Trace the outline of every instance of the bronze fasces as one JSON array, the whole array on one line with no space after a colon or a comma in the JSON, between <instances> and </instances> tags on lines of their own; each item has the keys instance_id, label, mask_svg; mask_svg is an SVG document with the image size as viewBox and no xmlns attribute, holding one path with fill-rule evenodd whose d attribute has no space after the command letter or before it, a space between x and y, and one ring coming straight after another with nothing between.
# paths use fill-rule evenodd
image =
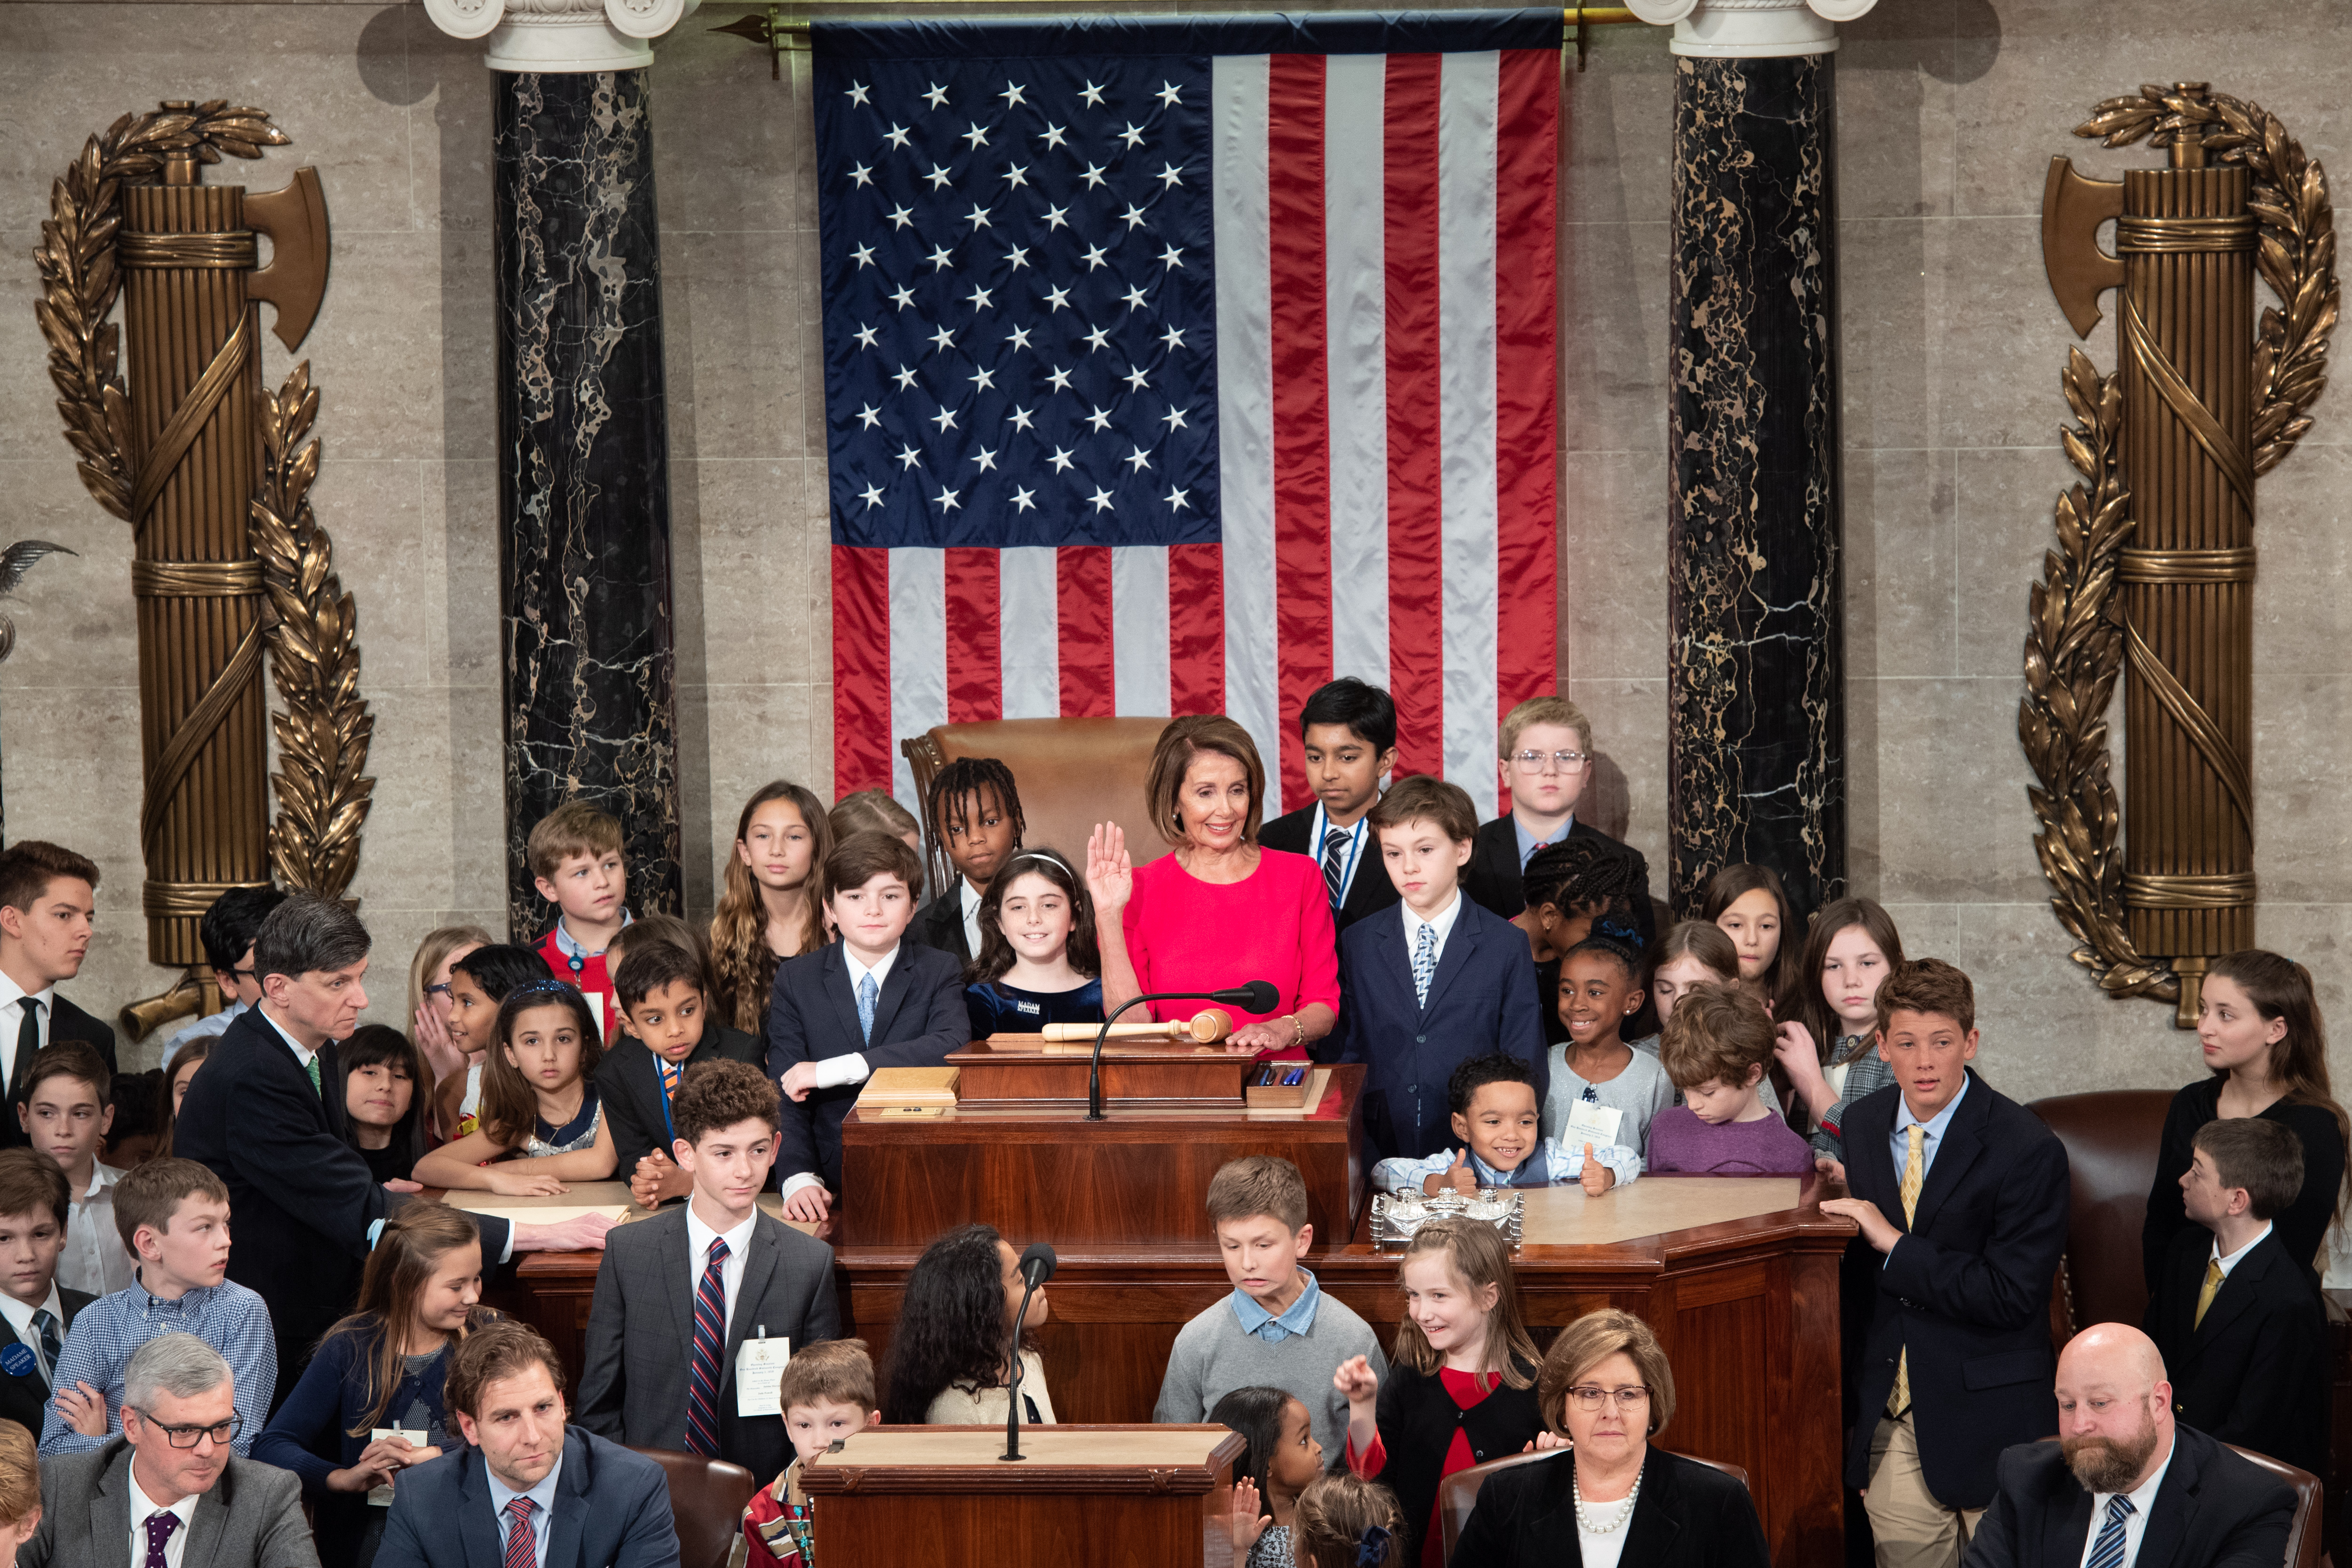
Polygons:
<instances>
[{"instance_id":1,"label":"bronze fasces","mask_svg":"<svg viewBox=\"0 0 2352 1568\"><path fill-rule=\"evenodd\" d=\"M2115 289L2119 368L2105 377L2074 350L2063 383L2075 420L2062 435L2070 461L2083 478L2057 503L2057 543L2032 594L2019 731L2036 775L2037 847L2061 921L2081 943L2074 954L2115 995L2148 994L2176 1003L2176 1023L2194 1026L2200 978L2211 959L2254 943L2252 653L2255 485L2311 426L2305 411L2325 387L2326 346L2338 313L2332 210L2324 170L2266 110L2197 84L2174 84L2102 102L2075 133L2120 147L2145 140L2168 153L2168 167L2128 170L2121 182L2091 180L2054 157L2045 182L2042 246L2053 295L2079 336L2102 321L2101 295ZM2124 684L2126 784L2120 806L2110 777L2105 714L2118 677ZM2256 315L2252 286L2258 273L2281 303ZM2116 253L2099 250L2096 233L2115 222Z\"/></svg>"}]
</instances>

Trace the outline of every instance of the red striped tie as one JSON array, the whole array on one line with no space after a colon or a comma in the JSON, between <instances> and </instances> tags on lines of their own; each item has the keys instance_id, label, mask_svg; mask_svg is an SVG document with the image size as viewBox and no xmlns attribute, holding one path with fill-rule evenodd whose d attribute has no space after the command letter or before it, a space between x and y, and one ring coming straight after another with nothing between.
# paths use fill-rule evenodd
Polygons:
<instances>
[{"instance_id":1,"label":"red striped tie","mask_svg":"<svg viewBox=\"0 0 2352 1568\"><path fill-rule=\"evenodd\" d=\"M688 1448L702 1456L713 1458L719 1455L718 1415L726 1331L723 1265L730 1251L723 1238L713 1238L697 1294L687 1433Z\"/></svg>"},{"instance_id":2,"label":"red striped tie","mask_svg":"<svg viewBox=\"0 0 2352 1568\"><path fill-rule=\"evenodd\" d=\"M505 1545L503 1568L537 1568L536 1538L531 1520L537 1505L529 1496L517 1496L509 1500L506 1510L510 1517Z\"/></svg>"}]
</instances>

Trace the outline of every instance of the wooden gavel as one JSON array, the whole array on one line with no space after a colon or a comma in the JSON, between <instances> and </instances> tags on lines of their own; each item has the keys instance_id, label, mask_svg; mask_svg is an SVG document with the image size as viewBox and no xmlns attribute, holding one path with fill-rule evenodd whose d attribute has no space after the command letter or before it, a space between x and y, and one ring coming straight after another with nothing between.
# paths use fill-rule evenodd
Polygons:
<instances>
[{"instance_id":1,"label":"wooden gavel","mask_svg":"<svg viewBox=\"0 0 2352 1568\"><path fill-rule=\"evenodd\" d=\"M1112 1025L1107 1037L1110 1041L1186 1040L1201 1045L1217 1044L1228 1038L1234 1029L1232 1016L1223 1008L1208 1008L1188 1019ZM1044 1039L1050 1042L1093 1042L1101 1026L1083 1023L1047 1023L1040 1030Z\"/></svg>"}]
</instances>

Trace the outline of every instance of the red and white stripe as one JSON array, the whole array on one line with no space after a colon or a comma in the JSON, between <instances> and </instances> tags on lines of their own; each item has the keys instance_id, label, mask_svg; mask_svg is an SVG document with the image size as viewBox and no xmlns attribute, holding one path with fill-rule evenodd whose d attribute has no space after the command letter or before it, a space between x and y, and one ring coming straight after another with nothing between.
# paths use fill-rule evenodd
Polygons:
<instances>
[{"instance_id":1,"label":"red and white stripe","mask_svg":"<svg viewBox=\"0 0 2352 1568\"><path fill-rule=\"evenodd\" d=\"M940 722L1026 717L1226 711L1248 729L1276 768L1267 816L1308 799L1296 715L1314 689L1343 673L1387 686L1399 705L1399 773L1442 772L1486 801L1495 798L1495 734L1502 711L1555 685L1558 55L1549 50L1434 55L1218 57L1212 70L1222 546L834 551L836 792L883 784L911 802L913 784L895 742Z\"/></svg>"}]
</instances>

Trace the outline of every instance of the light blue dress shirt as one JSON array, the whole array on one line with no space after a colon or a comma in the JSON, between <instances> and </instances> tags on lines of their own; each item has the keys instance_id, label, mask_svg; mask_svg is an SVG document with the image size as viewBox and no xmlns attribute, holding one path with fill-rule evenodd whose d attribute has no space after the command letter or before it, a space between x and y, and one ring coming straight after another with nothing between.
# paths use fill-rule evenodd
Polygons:
<instances>
[{"instance_id":1,"label":"light blue dress shirt","mask_svg":"<svg viewBox=\"0 0 2352 1568\"><path fill-rule=\"evenodd\" d=\"M1237 1289L1232 1293L1232 1306L1244 1331L1270 1343L1278 1343L1288 1337L1310 1331L1319 1301L1319 1286L1314 1275L1302 1268L1297 1271L1307 1283L1300 1296L1278 1316L1269 1312L1261 1303Z\"/></svg>"},{"instance_id":2,"label":"light blue dress shirt","mask_svg":"<svg viewBox=\"0 0 2352 1568\"><path fill-rule=\"evenodd\" d=\"M1916 1123L1924 1127L1921 1178L1923 1184L1931 1170L1941 1142L1956 1112L1969 1090L1969 1079L1964 1068L1960 1089L1940 1111L1925 1123ZM1898 1185L1908 1156L1907 1129L1914 1124L1907 1103L1898 1089L1897 1113L1891 1137L1891 1151ZM1891 1258L1894 1247L1890 1247L1881 1265Z\"/></svg>"},{"instance_id":3,"label":"light blue dress shirt","mask_svg":"<svg viewBox=\"0 0 2352 1568\"><path fill-rule=\"evenodd\" d=\"M1538 842L1514 814L1512 817L1520 867L1523 870L1540 843L1549 846L1564 842L1573 828L1574 819L1572 813L1551 837Z\"/></svg>"},{"instance_id":4,"label":"light blue dress shirt","mask_svg":"<svg viewBox=\"0 0 2352 1568\"><path fill-rule=\"evenodd\" d=\"M531 1515L536 1563L544 1568L548 1554L551 1511L562 1469L561 1456L543 1479L526 1492L518 1492L504 1484L495 1472L485 1468L498 1538L501 1550L501 1563L510 1523L506 1510L513 1497L527 1496L538 1506Z\"/></svg>"}]
</instances>

